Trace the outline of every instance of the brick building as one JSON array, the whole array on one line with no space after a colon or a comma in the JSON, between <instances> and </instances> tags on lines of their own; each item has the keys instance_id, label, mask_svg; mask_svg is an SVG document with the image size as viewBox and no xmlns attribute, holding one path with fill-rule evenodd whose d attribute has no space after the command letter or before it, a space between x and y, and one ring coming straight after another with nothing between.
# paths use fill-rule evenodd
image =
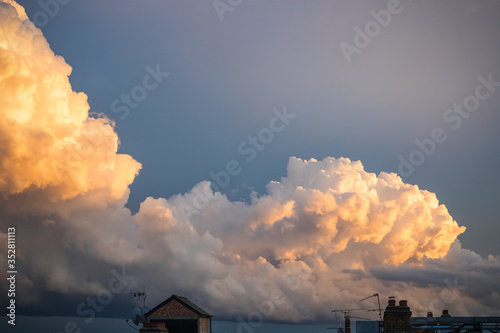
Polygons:
<instances>
[{"instance_id":1,"label":"brick building","mask_svg":"<svg viewBox=\"0 0 500 333\"><path fill-rule=\"evenodd\" d=\"M167 299L145 314L149 322L148 326L167 328L169 333L211 333L211 321L212 315L190 301L187 298L176 295L172 295Z\"/></svg>"}]
</instances>

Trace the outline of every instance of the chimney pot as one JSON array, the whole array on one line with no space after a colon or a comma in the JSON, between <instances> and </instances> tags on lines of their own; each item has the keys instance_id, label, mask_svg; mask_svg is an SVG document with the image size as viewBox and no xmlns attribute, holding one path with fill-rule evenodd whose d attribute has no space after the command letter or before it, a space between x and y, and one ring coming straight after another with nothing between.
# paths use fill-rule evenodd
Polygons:
<instances>
[{"instance_id":1,"label":"chimney pot","mask_svg":"<svg viewBox=\"0 0 500 333\"><path fill-rule=\"evenodd\" d=\"M433 317L433 313L429 311L428 313L427 311L427 317Z\"/></svg>"},{"instance_id":2,"label":"chimney pot","mask_svg":"<svg viewBox=\"0 0 500 333\"><path fill-rule=\"evenodd\" d=\"M389 296L388 306L395 306L396 304L395 298L396 297L392 296L390 298Z\"/></svg>"},{"instance_id":3,"label":"chimney pot","mask_svg":"<svg viewBox=\"0 0 500 333\"><path fill-rule=\"evenodd\" d=\"M407 306L407 300L400 300L399 302L399 306Z\"/></svg>"}]
</instances>

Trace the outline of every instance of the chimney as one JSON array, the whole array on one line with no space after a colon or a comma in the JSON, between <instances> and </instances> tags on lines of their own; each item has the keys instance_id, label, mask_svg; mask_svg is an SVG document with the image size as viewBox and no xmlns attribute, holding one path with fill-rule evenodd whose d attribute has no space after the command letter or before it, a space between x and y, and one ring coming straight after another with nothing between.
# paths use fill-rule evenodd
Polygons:
<instances>
[{"instance_id":1,"label":"chimney","mask_svg":"<svg viewBox=\"0 0 500 333\"><path fill-rule=\"evenodd\" d=\"M155 321L151 321L153 322L145 322L143 323L143 327L146 327L165 328L166 326L165 322Z\"/></svg>"},{"instance_id":2,"label":"chimney","mask_svg":"<svg viewBox=\"0 0 500 333\"><path fill-rule=\"evenodd\" d=\"M427 317L433 317L433 313L429 311L428 313L427 311Z\"/></svg>"},{"instance_id":3,"label":"chimney","mask_svg":"<svg viewBox=\"0 0 500 333\"><path fill-rule=\"evenodd\" d=\"M345 333L351 333L350 319L347 315L345 318Z\"/></svg>"},{"instance_id":4,"label":"chimney","mask_svg":"<svg viewBox=\"0 0 500 333\"><path fill-rule=\"evenodd\" d=\"M441 317L451 317L451 316L448 312L448 310L442 310L442 314Z\"/></svg>"},{"instance_id":5,"label":"chimney","mask_svg":"<svg viewBox=\"0 0 500 333\"><path fill-rule=\"evenodd\" d=\"M147 323L143 323L143 327L138 331L141 333L168 333L168 329L166 327L165 322L145 322Z\"/></svg>"},{"instance_id":6,"label":"chimney","mask_svg":"<svg viewBox=\"0 0 500 333\"><path fill-rule=\"evenodd\" d=\"M396 306L396 302L394 297L390 297L388 304L384 312L383 322L384 328L384 333L410 333L410 329L411 327L410 322L412 313L409 308L407 304L407 300L400 300L399 305L400 306Z\"/></svg>"}]
</instances>

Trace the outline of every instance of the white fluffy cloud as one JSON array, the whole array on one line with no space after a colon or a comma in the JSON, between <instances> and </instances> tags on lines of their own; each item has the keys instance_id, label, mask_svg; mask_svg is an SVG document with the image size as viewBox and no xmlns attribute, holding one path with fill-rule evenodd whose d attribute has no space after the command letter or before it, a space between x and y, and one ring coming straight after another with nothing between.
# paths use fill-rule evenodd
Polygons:
<instances>
[{"instance_id":1,"label":"white fluffy cloud","mask_svg":"<svg viewBox=\"0 0 500 333\"><path fill-rule=\"evenodd\" d=\"M111 121L102 116L90 117L85 94L73 92L68 79L71 69L61 57L54 55L40 31L27 18L23 9L12 1L2 0L0 4L0 142L0 215L2 228L14 224L18 230L21 294L18 299L21 304L40 304L44 291L65 294L92 294L104 286L112 268L125 265L137 275L137 284L145 284L151 292L150 302L159 302L173 292L189 295L218 315L232 318L257 311L270 319L292 321L329 319L331 306L355 306L358 300L375 292L408 298L414 311L426 311L430 308L444 306L465 313L479 309L484 313L498 313L500 302L498 293L500 268L499 257L484 258L460 247L456 237L464 231L432 193L405 183L395 174L365 172L361 162L327 157L321 161L290 157L286 176L279 181L269 183L265 195L253 194L250 203L230 201L226 196L211 190L209 181L200 182L191 191L165 199L146 198L135 215L125 208L129 187L141 165L128 155L116 154L119 142ZM5 234L0 234L0 243L6 243Z\"/></svg>"}]
</instances>

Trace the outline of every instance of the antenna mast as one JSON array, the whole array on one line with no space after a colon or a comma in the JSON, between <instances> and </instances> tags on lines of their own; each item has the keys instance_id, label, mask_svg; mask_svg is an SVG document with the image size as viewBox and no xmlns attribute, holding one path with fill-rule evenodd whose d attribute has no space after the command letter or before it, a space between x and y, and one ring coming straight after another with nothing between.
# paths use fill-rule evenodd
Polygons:
<instances>
[{"instance_id":1,"label":"antenna mast","mask_svg":"<svg viewBox=\"0 0 500 333\"><path fill-rule=\"evenodd\" d=\"M136 298L137 296L137 301L138 305L136 308L140 314L136 314L132 319L133 325L137 326L142 323L143 324L148 321L145 315L149 309L150 308L147 308L145 304L147 296L147 294L145 291L145 287L143 287L142 292L130 292L129 295L130 298ZM130 325L128 318L126 321L129 325L130 326L134 328L134 327ZM141 297L142 299L142 307L139 305L141 301Z\"/></svg>"}]
</instances>

